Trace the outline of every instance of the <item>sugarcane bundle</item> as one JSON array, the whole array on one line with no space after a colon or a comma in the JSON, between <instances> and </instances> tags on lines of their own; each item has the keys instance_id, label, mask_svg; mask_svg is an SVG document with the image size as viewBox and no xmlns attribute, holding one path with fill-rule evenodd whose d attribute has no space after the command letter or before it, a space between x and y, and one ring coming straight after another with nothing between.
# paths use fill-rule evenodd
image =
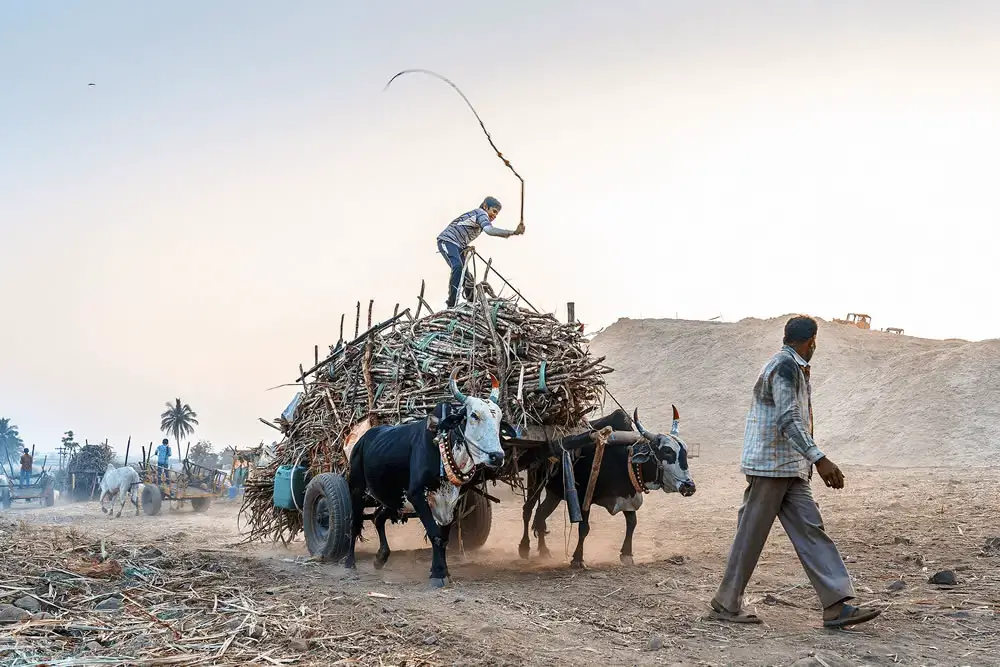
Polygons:
<instances>
[{"instance_id":1,"label":"sugarcane bundle","mask_svg":"<svg viewBox=\"0 0 1000 667\"><path fill-rule=\"evenodd\" d=\"M302 388L287 410L273 422L283 435L268 466L253 470L246 484L242 512L249 540L269 538L288 541L301 529L301 514L272 506L273 476L280 465L306 465L312 474L330 470L346 473L347 463L344 446L353 428L364 420L369 424L397 424L426 417L438 403L453 400L447 384L454 370L463 393L482 396L489 392L491 375L499 379L504 420L515 426L577 427L603 400L605 386L604 375L612 370L589 354L579 325L560 323L552 314L542 314L520 307L515 300L492 297L480 284L474 301L414 320L407 311L357 337L354 341L333 346L331 357L299 375ZM505 467L499 477L514 485L518 470Z\"/></svg>"},{"instance_id":2,"label":"sugarcane bundle","mask_svg":"<svg viewBox=\"0 0 1000 667\"><path fill-rule=\"evenodd\" d=\"M67 471L72 474L91 473L104 473L107 467L114 460L114 451L106 442L97 444L88 444L75 451L70 458L67 467Z\"/></svg>"}]
</instances>

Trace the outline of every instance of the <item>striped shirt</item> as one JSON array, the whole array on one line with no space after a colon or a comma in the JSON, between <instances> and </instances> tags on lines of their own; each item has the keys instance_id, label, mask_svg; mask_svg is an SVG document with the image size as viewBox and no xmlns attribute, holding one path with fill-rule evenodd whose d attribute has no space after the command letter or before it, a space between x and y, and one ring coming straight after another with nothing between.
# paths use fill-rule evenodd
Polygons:
<instances>
[{"instance_id":1,"label":"striped shirt","mask_svg":"<svg viewBox=\"0 0 1000 667\"><path fill-rule=\"evenodd\" d=\"M461 215L450 223L438 236L436 240L455 244L460 250L464 249L479 236L483 229L492 224L487 212L481 207Z\"/></svg>"},{"instance_id":2,"label":"striped shirt","mask_svg":"<svg viewBox=\"0 0 1000 667\"><path fill-rule=\"evenodd\" d=\"M799 477L808 481L811 476L813 464L825 455L813 442L813 427L808 363L787 344L767 362L760 374L754 387L752 404L747 417L741 465L741 470L744 475L767 477Z\"/></svg>"}]
</instances>

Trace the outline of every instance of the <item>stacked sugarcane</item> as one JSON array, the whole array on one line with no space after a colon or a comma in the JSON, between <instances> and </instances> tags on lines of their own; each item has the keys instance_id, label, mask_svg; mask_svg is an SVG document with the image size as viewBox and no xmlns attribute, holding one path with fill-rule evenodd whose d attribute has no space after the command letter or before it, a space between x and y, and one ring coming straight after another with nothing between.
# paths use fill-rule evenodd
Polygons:
<instances>
[{"instance_id":1,"label":"stacked sugarcane","mask_svg":"<svg viewBox=\"0 0 1000 667\"><path fill-rule=\"evenodd\" d=\"M513 425L575 428L603 401L605 383L603 375L612 371L588 353L579 325L560 323L555 317L521 307L516 300L495 298L484 285L479 285L474 301L424 316L411 317L408 310L345 343L342 337L328 358L300 375L301 390L284 414L273 422L283 435L271 463L250 473L242 509L249 540L269 538L287 542L301 529L301 514L272 506L274 475L279 465L306 465L313 475L330 470L345 473L348 467L343 447L353 427L365 420L370 424L397 424L426 417L439 402L452 400L447 384L452 371L465 394L483 397L490 391L491 375L499 379L504 420ZM518 472L511 462L499 477L514 485Z\"/></svg>"},{"instance_id":2,"label":"stacked sugarcane","mask_svg":"<svg viewBox=\"0 0 1000 667\"><path fill-rule=\"evenodd\" d=\"M67 465L68 473L98 473L102 475L114 458L114 450L106 443L84 445L73 453Z\"/></svg>"}]
</instances>

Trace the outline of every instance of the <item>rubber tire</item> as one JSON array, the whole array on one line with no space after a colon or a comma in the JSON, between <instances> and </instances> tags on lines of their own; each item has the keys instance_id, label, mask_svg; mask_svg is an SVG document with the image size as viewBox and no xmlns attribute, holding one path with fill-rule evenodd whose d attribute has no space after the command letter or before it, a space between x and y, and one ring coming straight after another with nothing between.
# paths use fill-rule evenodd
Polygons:
<instances>
[{"instance_id":1,"label":"rubber tire","mask_svg":"<svg viewBox=\"0 0 1000 667\"><path fill-rule=\"evenodd\" d=\"M352 509L350 488L346 479L341 475L334 473L322 473L311 480L305 489L303 509L303 528L308 550L312 556L336 562L346 557L352 544ZM322 498L326 500L329 529L324 536L318 522L317 505Z\"/></svg>"},{"instance_id":2,"label":"rubber tire","mask_svg":"<svg viewBox=\"0 0 1000 667\"><path fill-rule=\"evenodd\" d=\"M191 498L190 501L193 511L197 513L204 513L211 507L212 499L207 497L200 497L198 498Z\"/></svg>"},{"instance_id":3,"label":"rubber tire","mask_svg":"<svg viewBox=\"0 0 1000 667\"><path fill-rule=\"evenodd\" d=\"M43 505L46 507L50 507L54 506L55 502L54 487L50 485L46 487L43 496Z\"/></svg>"},{"instance_id":4,"label":"rubber tire","mask_svg":"<svg viewBox=\"0 0 1000 667\"><path fill-rule=\"evenodd\" d=\"M141 494L141 498L140 502L143 513L149 516L155 516L161 513L162 505L162 495L159 487L151 484L143 484Z\"/></svg>"},{"instance_id":5,"label":"rubber tire","mask_svg":"<svg viewBox=\"0 0 1000 667\"><path fill-rule=\"evenodd\" d=\"M0 508L5 509L10 509L12 502L10 488L5 486L0 493Z\"/></svg>"},{"instance_id":6,"label":"rubber tire","mask_svg":"<svg viewBox=\"0 0 1000 667\"><path fill-rule=\"evenodd\" d=\"M487 542L492 526L492 502L485 497L473 491L469 491L464 496L464 503L459 506L457 513L464 512L470 502L474 504L474 510L460 521L453 522L450 528L449 539L449 544L459 548L459 523L461 523L461 532L462 548L466 551L471 551L479 549Z\"/></svg>"}]
</instances>

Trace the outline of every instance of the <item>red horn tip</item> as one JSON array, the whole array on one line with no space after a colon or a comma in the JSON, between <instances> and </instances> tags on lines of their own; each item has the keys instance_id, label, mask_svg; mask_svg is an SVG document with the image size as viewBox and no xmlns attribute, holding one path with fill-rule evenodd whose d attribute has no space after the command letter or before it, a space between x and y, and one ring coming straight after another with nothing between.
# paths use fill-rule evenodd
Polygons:
<instances>
[{"instance_id":1,"label":"red horn tip","mask_svg":"<svg viewBox=\"0 0 1000 667\"><path fill-rule=\"evenodd\" d=\"M675 405L672 405L673 415L673 419L675 420L679 420L679 413Z\"/></svg>"}]
</instances>

